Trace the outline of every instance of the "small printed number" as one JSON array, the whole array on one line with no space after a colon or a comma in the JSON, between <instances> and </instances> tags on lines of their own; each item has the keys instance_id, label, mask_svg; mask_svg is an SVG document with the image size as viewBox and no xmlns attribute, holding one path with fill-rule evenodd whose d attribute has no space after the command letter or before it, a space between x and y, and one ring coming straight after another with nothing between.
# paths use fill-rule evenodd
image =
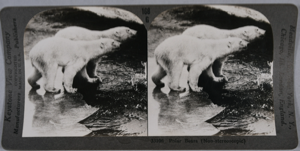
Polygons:
<instances>
[{"instance_id":1,"label":"small printed number","mask_svg":"<svg viewBox=\"0 0 300 151\"><path fill-rule=\"evenodd\" d=\"M151 143L164 143L164 139L151 139Z\"/></svg>"},{"instance_id":2,"label":"small printed number","mask_svg":"<svg viewBox=\"0 0 300 151\"><path fill-rule=\"evenodd\" d=\"M147 15L151 14L150 13L150 8L142 8L142 14Z\"/></svg>"}]
</instances>

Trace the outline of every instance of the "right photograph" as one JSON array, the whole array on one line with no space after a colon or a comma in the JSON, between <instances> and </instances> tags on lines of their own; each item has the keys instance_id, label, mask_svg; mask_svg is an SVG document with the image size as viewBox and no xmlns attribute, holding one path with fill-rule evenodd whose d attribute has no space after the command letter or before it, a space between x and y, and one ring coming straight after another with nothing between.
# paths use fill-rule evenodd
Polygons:
<instances>
[{"instance_id":1,"label":"right photograph","mask_svg":"<svg viewBox=\"0 0 300 151\"><path fill-rule=\"evenodd\" d=\"M161 13L153 20L148 32L148 136L276 136L273 99L273 37L271 24L265 16L258 11L244 7L224 5L193 5L172 8Z\"/></svg>"}]
</instances>

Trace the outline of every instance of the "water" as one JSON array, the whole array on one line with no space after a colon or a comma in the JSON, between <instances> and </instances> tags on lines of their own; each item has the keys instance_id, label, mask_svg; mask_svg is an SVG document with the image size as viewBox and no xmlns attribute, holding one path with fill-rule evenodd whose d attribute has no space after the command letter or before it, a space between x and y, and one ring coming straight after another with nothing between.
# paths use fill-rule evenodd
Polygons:
<instances>
[{"instance_id":1,"label":"water","mask_svg":"<svg viewBox=\"0 0 300 151\"><path fill-rule=\"evenodd\" d=\"M70 94L63 92L59 94L47 93L43 88L37 89L31 89L31 87L26 81L25 86L25 105L23 131L23 137L27 137L68 136L143 136L147 135L147 117L146 113L147 109L143 106L145 100L140 100L136 102L137 99L130 99L129 96L134 97L132 94L140 93L134 90L120 91L117 96L114 92L107 93L100 91L94 90L87 94L81 93ZM54 86L63 90L62 81L63 74L59 68ZM29 60L25 61L25 78L29 75L33 69ZM42 79L37 82L42 86L43 81ZM115 97L112 100L111 94Z\"/></svg>"},{"instance_id":2,"label":"water","mask_svg":"<svg viewBox=\"0 0 300 151\"><path fill-rule=\"evenodd\" d=\"M216 134L221 130L219 130L211 124L205 121L215 116L223 110L224 110L224 107L218 106L213 103L208 97L207 93L180 93L172 91L166 86L162 89L156 88L154 83L150 79L148 82L148 106L149 125L148 123L149 136L181 136L197 136L212 135ZM148 62L150 77L153 72L156 68L156 64L153 58L149 58ZM185 67L181 78L180 85L189 89L186 83L187 71ZM164 77L163 81L165 84L168 80Z\"/></svg>"},{"instance_id":3,"label":"water","mask_svg":"<svg viewBox=\"0 0 300 151\"><path fill-rule=\"evenodd\" d=\"M263 91L254 84L253 86L253 74L249 75L241 75L239 80L231 80L224 85L220 84L209 83L205 90L199 93L189 91L182 93L172 91L166 86L162 88L156 88L154 83L150 80L148 82L148 106L149 122L148 127L150 136L209 136L213 135L220 136L262 135L276 135L274 118L272 94L272 90L271 86L265 87ZM238 77L239 74L233 75L237 72L241 72L237 65L233 64L224 66L224 74L229 77ZM189 90L187 83L187 79L188 73L186 67L182 71L182 75L180 81L180 86ZM149 79L151 79L151 75L157 66L154 58L148 58L149 72ZM167 83L169 79L165 78L161 81ZM240 68L244 70L249 68Z\"/></svg>"}]
</instances>

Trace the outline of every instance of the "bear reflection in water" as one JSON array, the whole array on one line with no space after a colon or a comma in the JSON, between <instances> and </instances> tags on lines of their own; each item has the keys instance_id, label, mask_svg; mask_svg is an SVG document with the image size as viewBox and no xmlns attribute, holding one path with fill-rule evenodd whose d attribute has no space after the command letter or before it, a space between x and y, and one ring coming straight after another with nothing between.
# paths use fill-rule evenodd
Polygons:
<instances>
[{"instance_id":1,"label":"bear reflection in water","mask_svg":"<svg viewBox=\"0 0 300 151\"><path fill-rule=\"evenodd\" d=\"M89 134L91 131L83 125L78 123L79 122L98 110L98 109L87 105L80 94L68 94L70 93L56 95L53 93L46 92L44 95L37 94L36 89L31 89L28 95L30 100L35 106L32 124L33 133L37 133L40 136L81 136Z\"/></svg>"},{"instance_id":2,"label":"bear reflection in water","mask_svg":"<svg viewBox=\"0 0 300 151\"><path fill-rule=\"evenodd\" d=\"M212 124L207 123L206 121L221 112L225 108L213 104L209 98L208 100L208 95L204 93L200 93L190 92L187 96L181 97L179 92L171 91L167 94L163 93L159 87L155 87L152 94L154 99L160 103L160 109L158 117L158 130L161 134L159 135L169 135L167 136L176 135L213 135L219 132L219 130L215 128Z\"/></svg>"}]
</instances>

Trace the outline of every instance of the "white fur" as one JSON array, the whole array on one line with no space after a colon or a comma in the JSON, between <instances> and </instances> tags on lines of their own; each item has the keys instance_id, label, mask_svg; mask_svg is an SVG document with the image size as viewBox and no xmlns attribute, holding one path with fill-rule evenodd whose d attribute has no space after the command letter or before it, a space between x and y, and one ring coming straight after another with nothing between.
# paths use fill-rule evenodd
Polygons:
<instances>
[{"instance_id":1,"label":"white fur","mask_svg":"<svg viewBox=\"0 0 300 151\"><path fill-rule=\"evenodd\" d=\"M110 38L120 42L123 42L128 39L136 35L137 31L134 30L127 27L119 26L121 27L116 27L106 30L102 31L90 30L82 27L72 26L63 29L56 33L55 37L60 37L65 38L76 41L80 40L84 40L88 41L91 40L95 40L103 38ZM101 77L98 76L96 70L98 67L99 62L101 62L101 56L100 58L96 58L92 60L92 61L95 66L92 77L98 77L101 82Z\"/></svg>"},{"instance_id":2,"label":"white fur","mask_svg":"<svg viewBox=\"0 0 300 151\"><path fill-rule=\"evenodd\" d=\"M196 25L185 30L182 34L191 36L196 37L200 39L222 39L232 37L237 37L249 42L264 35L266 31L255 26L248 26L242 27L235 29L229 30L225 29L221 29L207 25ZM227 56L223 56L225 57L221 57L214 62L212 66L212 69L208 69L213 70L213 74L218 77L225 77L223 78L228 79L223 75L222 70L224 63L227 59Z\"/></svg>"},{"instance_id":3,"label":"white fur","mask_svg":"<svg viewBox=\"0 0 300 151\"><path fill-rule=\"evenodd\" d=\"M186 35L187 35L199 38L200 39L222 39L232 37L237 37L242 39L246 41L250 41L255 39L265 34L265 30L259 28L255 26L248 26L242 27L235 29L230 30L224 29L220 29L212 26L206 25L196 25L198 26L194 26L187 29L181 34Z\"/></svg>"},{"instance_id":4,"label":"white fur","mask_svg":"<svg viewBox=\"0 0 300 151\"><path fill-rule=\"evenodd\" d=\"M102 31L91 30L81 27L73 26L62 29L58 32L57 32L55 36L58 37L66 38L72 40L96 40L102 38L110 38L120 42L122 42L135 35L136 33L136 31L131 29L127 27L117 27Z\"/></svg>"},{"instance_id":5,"label":"white fur","mask_svg":"<svg viewBox=\"0 0 300 151\"><path fill-rule=\"evenodd\" d=\"M81 71L87 79L91 82L96 82L97 79L92 79L87 76L85 67L88 61L94 58L98 57L107 53L115 50L115 48L119 47L120 43L114 40L106 38L103 38L99 40L87 41L72 41L68 39L56 37L52 37L40 41L40 42L33 47L29 54L32 64L35 69L33 74L28 79L29 84L33 87L37 87L36 81L43 77L45 81L44 84L44 89L49 92L58 92L59 90L54 87L54 83L56 75L56 72L59 66L64 67L64 79L63 77L64 86L69 93L75 93L76 89L72 88L73 79L77 72Z\"/></svg>"},{"instance_id":6,"label":"white fur","mask_svg":"<svg viewBox=\"0 0 300 151\"><path fill-rule=\"evenodd\" d=\"M189 78L189 85L193 91L201 91L201 89L198 85L198 79L201 73L205 70L209 71L208 75L215 79L216 79L212 73L211 65L217 58L221 58L227 55L240 50L249 43L239 38L232 38L213 40L209 39L201 40L197 38L191 36L181 35L169 38L164 41L156 48L154 53L159 67L156 73L152 77L153 82L158 86L162 85L161 79L167 75L169 80L169 84L170 89L177 91L183 91L184 89L179 86L179 81L181 74L182 69L184 65L190 66Z\"/></svg>"}]
</instances>

